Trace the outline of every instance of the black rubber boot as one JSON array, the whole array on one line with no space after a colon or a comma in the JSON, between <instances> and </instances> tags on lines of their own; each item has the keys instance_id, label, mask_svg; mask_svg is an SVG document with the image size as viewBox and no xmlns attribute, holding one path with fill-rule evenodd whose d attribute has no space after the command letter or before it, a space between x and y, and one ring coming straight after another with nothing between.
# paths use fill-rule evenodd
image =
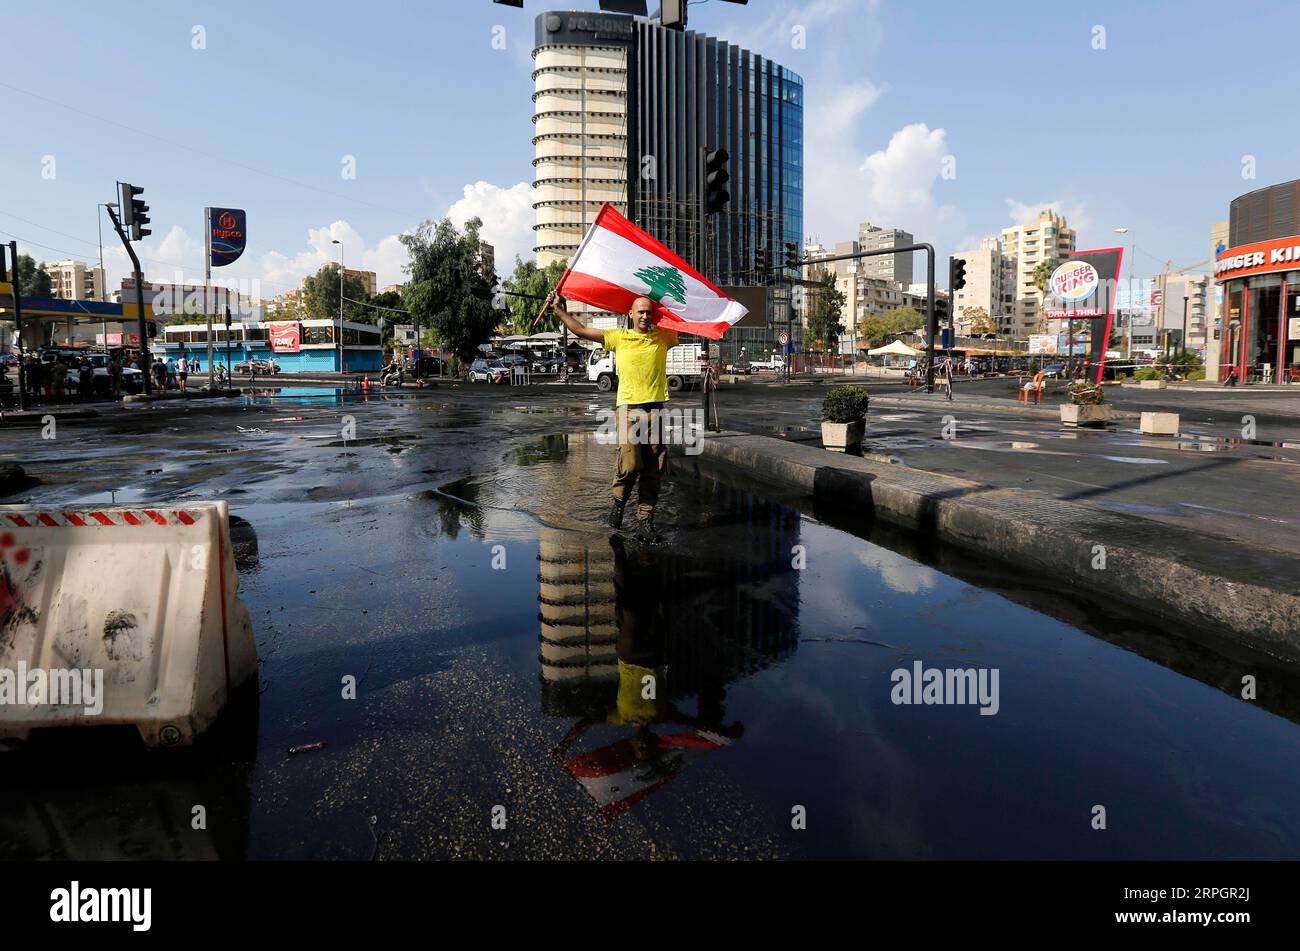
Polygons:
<instances>
[{"instance_id":1,"label":"black rubber boot","mask_svg":"<svg viewBox=\"0 0 1300 951\"><path fill-rule=\"evenodd\" d=\"M638 517L636 521L636 530L639 537L646 542L652 544L656 544L662 541L662 537L656 528L654 521L654 514L651 512L642 517Z\"/></svg>"},{"instance_id":2,"label":"black rubber boot","mask_svg":"<svg viewBox=\"0 0 1300 951\"><path fill-rule=\"evenodd\" d=\"M609 513L608 521L610 528L617 528L621 527L623 520L626 501L616 498L612 499L612 506Z\"/></svg>"}]
</instances>

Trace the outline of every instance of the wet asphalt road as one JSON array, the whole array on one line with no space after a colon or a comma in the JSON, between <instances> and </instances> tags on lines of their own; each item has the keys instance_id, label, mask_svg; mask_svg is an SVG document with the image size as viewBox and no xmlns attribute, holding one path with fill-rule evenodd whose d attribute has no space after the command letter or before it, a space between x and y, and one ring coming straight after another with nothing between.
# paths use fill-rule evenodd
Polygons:
<instances>
[{"instance_id":1,"label":"wet asphalt road","mask_svg":"<svg viewBox=\"0 0 1300 951\"><path fill-rule=\"evenodd\" d=\"M62 422L53 442L36 429L0 432L0 448L42 481L21 500L64 507L225 498L238 518L240 596L254 618L260 660L257 692L241 698L195 750L142 753L127 735L43 737L5 759L0 779L0 857L173 857L387 859L463 857L1247 858L1300 856L1300 759L1300 688L1292 674L1099 605L1065 601L1033 584L911 538L751 486L742 477L679 460L660 507L666 541L651 547L602 527L613 450L593 439L597 395L443 388L359 402L312 390L225 405L133 406L95 420ZM979 705L894 704L894 672L917 664L998 671L997 713L981 716ZM1268 702L1244 703L1234 693L1243 671L1258 675ZM188 826L196 803L208 809L207 830ZM320 741L325 749L289 757L288 746ZM1095 805L1107 808L1108 830L1092 829ZM357 700L341 696L346 675L358 680Z\"/></svg>"}]
</instances>

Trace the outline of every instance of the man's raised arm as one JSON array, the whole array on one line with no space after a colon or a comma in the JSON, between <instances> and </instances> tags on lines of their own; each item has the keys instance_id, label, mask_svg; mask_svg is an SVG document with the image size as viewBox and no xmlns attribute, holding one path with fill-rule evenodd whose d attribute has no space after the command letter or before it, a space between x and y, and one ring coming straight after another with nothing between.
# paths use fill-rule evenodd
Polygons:
<instances>
[{"instance_id":1,"label":"man's raised arm","mask_svg":"<svg viewBox=\"0 0 1300 951\"><path fill-rule=\"evenodd\" d=\"M548 296L546 306L555 310L561 321L568 329L572 333L576 336L603 344L604 340L604 330L586 327L566 312L563 307L559 305L557 292L552 290Z\"/></svg>"}]
</instances>

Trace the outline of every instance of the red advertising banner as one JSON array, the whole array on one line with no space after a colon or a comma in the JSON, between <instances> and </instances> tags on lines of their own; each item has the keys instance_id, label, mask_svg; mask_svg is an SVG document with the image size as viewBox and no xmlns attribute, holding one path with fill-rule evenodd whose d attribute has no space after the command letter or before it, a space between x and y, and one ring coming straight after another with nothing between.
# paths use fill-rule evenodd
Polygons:
<instances>
[{"instance_id":1,"label":"red advertising banner","mask_svg":"<svg viewBox=\"0 0 1300 951\"><path fill-rule=\"evenodd\" d=\"M269 325L269 341L272 352L279 353L299 353L301 346L301 325L297 322L289 322L285 323L273 323Z\"/></svg>"}]
</instances>

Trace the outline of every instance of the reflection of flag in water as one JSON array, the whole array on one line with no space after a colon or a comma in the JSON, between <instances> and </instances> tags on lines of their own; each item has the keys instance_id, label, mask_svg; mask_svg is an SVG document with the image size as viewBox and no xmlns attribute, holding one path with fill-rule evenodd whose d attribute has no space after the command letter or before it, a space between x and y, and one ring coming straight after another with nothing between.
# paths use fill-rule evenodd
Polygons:
<instances>
[{"instance_id":1,"label":"reflection of flag in water","mask_svg":"<svg viewBox=\"0 0 1300 951\"><path fill-rule=\"evenodd\" d=\"M601 209L557 287L560 296L617 313L629 313L633 301L640 296L653 299L661 327L717 339L748 312L745 307L725 294L659 241L635 226L607 203Z\"/></svg>"},{"instance_id":2,"label":"reflection of flag in water","mask_svg":"<svg viewBox=\"0 0 1300 951\"><path fill-rule=\"evenodd\" d=\"M590 753L574 756L565 760L564 765L598 806L601 816L608 821L627 811L637 802L660 788L673 778L689 763L705 753L728 745L735 739L713 731L696 730L684 734L653 735L658 744L658 750L648 758L637 756L638 740L634 737L625 739Z\"/></svg>"}]
</instances>

